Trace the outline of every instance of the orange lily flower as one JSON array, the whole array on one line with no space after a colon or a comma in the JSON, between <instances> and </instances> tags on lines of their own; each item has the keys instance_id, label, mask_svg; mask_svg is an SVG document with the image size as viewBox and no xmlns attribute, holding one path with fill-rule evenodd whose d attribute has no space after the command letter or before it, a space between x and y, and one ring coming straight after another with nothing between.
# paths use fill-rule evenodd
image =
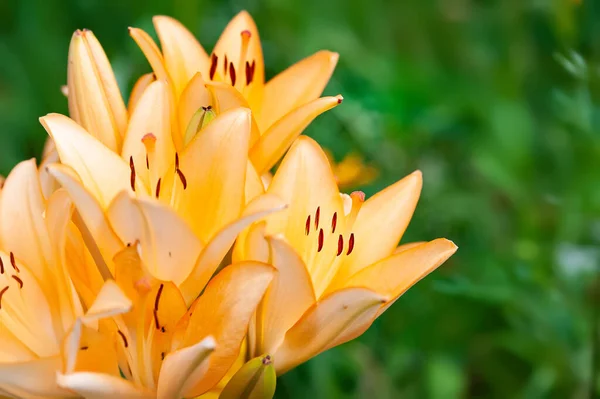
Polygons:
<instances>
[{"instance_id":1,"label":"orange lily flower","mask_svg":"<svg viewBox=\"0 0 600 399\"><path fill-rule=\"evenodd\" d=\"M202 112L222 113L233 108L243 107L252 109L251 132L249 139L249 156L258 175L265 173L280 159L296 137L320 114L342 102L341 96L319 98L337 64L338 54L327 51L321 51L299 62L265 83L263 55L258 31L254 22L248 13L242 11L229 24L221 36L210 57L190 32L176 20L163 16L154 17L153 22L161 42L162 52L147 33L137 28L130 28L130 34L145 54L154 72L141 77L133 89L126 109L108 60L98 41L89 30L75 31L69 52L68 89L69 112L72 118L113 151L120 152L134 113L140 107L146 108L145 115L152 115L158 104L148 104L141 101L149 87L158 80L167 84L167 98L162 100L163 112L168 114L167 120L171 127L174 148L181 153L202 126L197 123Z\"/></svg>"},{"instance_id":2,"label":"orange lily flower","mask_svg":"<svg viewBox=\"0 0 600 399\"><path fill-rule=\"evenodd\" d=\"M440 239L425 243L407 244L396 248L409 222L417 203L422 183L421 172L415 172L365 201L362 193L340 194L326 156L318 144L308 137L300 137L289 151L273 178L267 192L278 196L290 204L286 210L270 216L263 222L254 224L238 241L234 253L234 259L259 260L273 264L278 272L257 311L249 332L250 356L271 354L278 374L283 373L323 351L359 336L406 290L441 264L458 249L451 241Z\"/></svg>"},{"instance_id":3,"label":"orange lily flower","mask_svg":"<svg viewBox=\"0 0 600 399\"><path fill-rule=\"evenodd\" d=\"M248 134L250 129L249 110L240 108L222 114L193 139L181 154L173 151L168 129L158 123L153 124L153 133L149 135L141 123L130 123L121 158L71 119L54 113L40 119L54 141L61 163L48 165L47 170L70 194L78 211L80 229L95 238L97 274L105 279L114 278L133 303L133 312L114 320L116 337L121 337L119 356L121 369L129 382L120 381L118 387L102 383L103 375L81 375L82 379L63 379L61 384L84 395L93 386L93 394L103 398L118 389L137 395L154 395L164 398L198 395L213 388L235 362L246 333L249 320L271 279L273 272L270 266L253 262L243 262L225 268L208 283L240 232L252 223L283 207L282 202L273 196L259 195L245 207ZM79 277L75 284L80 291L95 292L89 281ZM170 375L177 368L180 381L161 384L162 374ZM244 292L245 303L236 305L239 292ZM165 87L160 81L153 86L158 90Z\"/></svg>"},{"instance_id":4,"label":"orange lily flower","mask_svg":"<svg viewBox=\"0 0 600 399\"><path fill-rule=\"evenodd\" d=\"M74 397L75 393L60 387L56 380L56 374L62 372L66 366L61 355L63 340L78 322L84 319L90 336L98 342L106 342L106 337L97 331L97 320L103 317L128 311L130 306L114 283L108 282L100 287L98 297L86 304L81 302L74 288L69 271L86 263L86 251L81 238L70 221L72 208L69 198L63 190L56 191L46 201L42 194L38 171L34 160L19 163L9 175L1 192L0 203L0 339L0 394L12 397L34 398L43 397ZM96 362L80 362L72 368L82 372L99 371L118 375L118 366L109 362L110 350L104 354L91 350L87 355L96 358Z\"/></svg>"}]
</instances>

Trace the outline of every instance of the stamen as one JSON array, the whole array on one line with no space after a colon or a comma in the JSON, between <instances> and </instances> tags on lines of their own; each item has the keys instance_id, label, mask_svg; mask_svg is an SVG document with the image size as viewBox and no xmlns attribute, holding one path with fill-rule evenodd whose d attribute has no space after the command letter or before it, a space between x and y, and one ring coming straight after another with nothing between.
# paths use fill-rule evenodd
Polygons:
<instances>
[{"instance_id":1,"label":"stamen","mask_svg":"<svg viewBox=\"0 0 600 399\"><path fill-rule=\"evenodd\" d=\"M10 252L10 261L13 268L15 270L18 272L20 272L19 268L17 267L15 259L14 254L13 252Z\"/></svg>"},{"instance_id":2,"label":"stamen","mask_svg":"<svg viewBox=\"0 0 600 399\"><path fill-rule=\"evenodd\" d=\"M315 228L316 230L319 226L320 214L320 206L318 206L316 211L315 218Z\"/></svg>"},{"instance_id":3,"label":"stamen","mask_svg":"<svg viewBox=\"0 0 600 399\"><path fill-rule=\"evenodd\" d=\"M246 61L245 66L246 84L247 86L251 84L249 83L252 83L254 75L254 67L255 65L254 60L251 66L248 61Z\"/></svg>"},{"instance_id":4,"label":"stamen","mask_svg":"<svg viewBox=\"0 0 600 399\"><path fill-rule=\"evenodd\" d=\"M155 324L156 329L160 329L160 326L158 318L157 311L155 308L153 311L153 313Z\"/></svg>"},{"instance_id":5,"label":"stamen","mask_svg":"<svg viewBox=\"0 0 600 399\"><path fill-rule=\"evenodd\" d=\"M231 80L231 85L234 86L235 86L236 80L236 72L232 62L230 62L229 67L229 72Z\"/></svg>"},{"instance_id":6,"label":"stamen","mask_svg":"<svg viewBox=\"0 0 600 399\"><path fill-rule=\"evenodd\" d=\"M11 277L18 282L20 290L21 288L22 290L23 285L23 281L18 277L14 275L11 276Z\"/></svg>"},{"instance_id":7,"label":"stamen","mask_svg":"<svg viewBox=\"0 0 600 399\"><path fill-rule=\"evenodd\" d=\"M187 187L187 181L184 174L183 173L180 169L176 169L178 176L181 181L184 191Z\"/></svg>"},{"instance_id":8,"label":"stamen","mask_svg":"<svg viewBox=\"0 0 600 399\"><path fill-rule=\"evenodd\" d=\"M159 301L162 293L163 287L164 289L164 284L161 284L158 290L157 295L155 299L154 309L157 311L159 306Z\"/></svg>"},{"instance_id":9,"label":"stamen","mask_svg":"<svg viewBox=\"0 0 600 399\"><path fill-rule=\"evenodd\" d=\"M161 352L161 360L164 360L166 354L164 353L166 352Z\"/></svg>"},{"instance_id":10,"label":"stamen","mask_svg":"<svg viewBox=\"0 0 600 399\"><path fill-rule=\"evenodd\" d=\"M124 334L121 330L117 330L118 333L121 337L124 343L124 347L127 348L128 346L128 342L125 335Z\"/></svg>"},{"instance_id":11,"label":"stamen","mask_svg":"<svg viewBox=\"0 0 600 399\"><path fill-rule=\"evenodd\" d=\"M331 226L332 224L332 234L335 233L336 228L337 224L337 212L334 212L332 219Z\"/></svg>"},{"instance_id":12,"label":"stamen","mask_svg":"<svg viewBox=\"0 0 600 399\"><path fill-rule=\"evenodd\" d=\"M213 53L211 59L211 64L209 74L210 80L213 80L215 75L216 69L217 67L218 57L217 55Z\"/></svg>"},{"instance_id":13,"label":"stamen","mask_svg":"<svg viewBox=\"0 0 600 399\"><path fill-rule=\"evenodd\" d=\"M312 216L308 215L305 226L305 235L307 235L308 236L310 232L310 221L311 217Z\"/></svg>"},{"instance_id":14,"label":"stamen","mask_svg":"<svg viewBox=\"0 0 600 399\"><path fill-rule=\"evenodd\" d=\"M2 297L4 294L9 288L9 286L7 286L1 290L0 293L0 309L2 309L1 302Z\"/></svg>"},{"instance_id":15,"label":"stamen","mask_svg":"<svg viewBox=\"0 0 600 399\"><path fill-rule=\"evenodd\" d=\"M0 274L4 274L4 264L2 259L0 256Z\"/></svg>"},{"instance_id":16,"label":"stamen","mask_svg":"<svg viewBox=\"0 0 600 399\"><path fill-rule=\"evenodd\" d=\"M249 44L250 39L252 34L249 30L245 30L241 32L241 44L240 55L239 59L238 66L239 71L241 71L243 67L247 64L246 60ZM248 76L247 72L245 76Z\"/></svg>"},{"instance_id":17,"label":"stamen","mask_svg":"<svg viewBox=\"0 0 600 399\"><path fill-rule=\"evenodd\" d=\"M227 75L228 61L227 55L225 53L224 60L224 65L223 63L224 69L224 75Z\"/></svg>"},{"instance_id":18,"label":"stamen","mask_svg":"<svg viewBox=\"0 0 600 399\"><path fill-rule=\"evenodd\" d=\"M159 178L157 182L157 184L155 194L156 198L158 199L160 194L161 182L161 178Z\"/></svg>"},{"instance_id":19,"label":"stamen","mask_svg":"<svg viewBox=\"0 0 600 399\"><path fill-rule=\"evenodd\" d=\"M175 154L175 169L179 169L179 157L177 151Z\"/></svg>"},{"instance_id":20,"label":"stamen","mask_svg":"<svg viewBox=\"0 0 600 399\"><path fill-rule=\"evenodd\" d=\"M335 256L340 256L343 251L343 236L341 235L340 234L338 240L338 244L337 255Z\"/></svg>"},{"instance_id":21,"label":"stamen","mask_svg":"<svg viewBox=\"0 0 600 399\"><path fill-rule=\"evenodd\" d=\"M350 255L352 252L353 251L355 238L354 237L354 233L351 233L349 240L349 247L347 253L347 255Z\"/></svg>"},{"instance_id":22,"label":"stamen","mask_svg":"<svg viewBox=\"0 0 600 399\"><path fill-rule=\"evenodd\" d=\"M145 157L146 161L146 166L148 170L149 168L149 160L147 152Z\"/></svg>"},{"instance_id":23,"label":"stamen","mask_svg":"<svg viewBox=\"0 0 600 399\"><path fill-rule=\"evenodd\" d=\"M324 242L324 234L323 229L321 229L319 230L318 241L318 250L316 251L320 252L322 250Z\"/></svg>"},{"instance_id":24,"label":"stamen","mask_svg":"<svg viewBox=\"0 0 600 399\"><path fill-rule=\"evenodd\" d=\"M84 350L84 351L89 349L89 347L87 346L83 346L79 348L81 349L79 350Z\"/></svg>"},{"instance_id":25,"label":"stamen","mask_svg":"<svg viewBox=\"0 0 600 399\"><path fill-rule=\"evenodd\" d=\"M130 156L130 163L129 161L131 173L130 178L130 182L132 190L135 191L135 182L136 178L134 161L133 160L132 156Z\"/></svg>"}]
</instances>

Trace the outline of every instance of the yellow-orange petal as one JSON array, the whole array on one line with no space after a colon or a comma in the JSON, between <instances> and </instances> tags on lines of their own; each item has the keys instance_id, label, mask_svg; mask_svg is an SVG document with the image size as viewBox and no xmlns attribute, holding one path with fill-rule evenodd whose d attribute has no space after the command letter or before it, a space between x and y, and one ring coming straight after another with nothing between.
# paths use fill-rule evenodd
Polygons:
<instances>
[{"instance_id":1,"label":"yellow-orange petal","mask_svg":"<svg viewBox=\"0 0 600 399\"><path fill-rule=\"evenodd\" d=\"M237 82L245 81L245 77L243 71L245 71L245 61L250 64L254 63L254 73L252 83L244 91L250 104L253 109L258 109L262 100L262 94L264 83L264 62L261 44L258 30L252 18L249 13L245 11L241 11L227 25L215 46L213 52L218 58L218 65L217 70L221 70L226 54L228 63L234 66L238 76ZM248 40L244 65L241 65L241 60L242 44L243 40ZM232 82L227 75L220 78L227 83Z\"/></svg>"},{"instance_id":2,"label":"yellow-orange petal","mask_svg":"<svg viewBox=\"0 0 600 399\"><path fill-rule=\"evenodd\" d=\"M137 80L133 87L129 97L128 106L128 111L130 115L132 114L143 93L144 93L146 89L152 82L156 81L156 75L152 72L143 75Z\"/></svg>"},{"instance_id":3,"label":"yellow-orange petal","mask_svg":"<svg viewBox=\"0 0 600 399\"><path fill-rule=\"evenodd\" d=\"M242 262L227 267L211 280L204 292L193 306L193 312L186 329L181 347L192 345L204 337L213 336L218 343L217 347L210 357L208 366L206 370L196 369L191 378L201 376L196 384L185 392L185 397L193 397L208 391L225 375L237 358L248 327L249 320L273 277L274 270L271 266L257 262ZM244 293L244 300L240 300L236 293Z\"/></svg>"},{"instance_id":4,"label":"yellow-orange petal","mask_svg":"<svg viewBox=\"0 0 600 399\"><path fill-rule=\"evenodd\" d=\"M247 168L246 180L245 189L245 203L247 204L253 200L260 195L264 194L265 190L262 180L254 167L250 161L248 161Z\"/></svg>"},{"instance_id":5,"label":"yellow-orange petal","mask_svg":"<svg viewBox=\"0 0 600 399\"><path fill-rule=\"evenodd\" d=\"M363 288L346 288L326 296L306 311L302 317L287 333L283 342L279 348L273 355L275 366L279 376L325 350L332 341L342 334L348 325L365 313L370 313L374 315L384 302L386 298L371 290Z\"/></svg>"},{"instance_id":6,"label":"yellow-orange petal","mask_svg":"<svg viewBox=\"0 0 600 399\"><path fill-rule=\"evenodd\" d=\"M240 92L230 85L222 82L210 82L205 84L211 94L213 107L218 114L225 112L232 109L241 107L244 108L251 108L248 102ZM249 145L252 146L257 142L261 134L259 130L253 114L252 113L250 139Z\"/></svg>"},{"instance_id":7,"label":"yellow-orange petal","mask_svg":"<svg viewBox=\"0 0 600 399\"><path fill-rule=\"evenodd\" d=\"M54 256L49 235L44 220L45 202L42 194L35 159L24 161L15 166L5 181L0 202L0 240L5 248L13 252L18 259L22 260L41 283L45 285L49 284L51 279L49 265L54 265Z\"/></svg>"},{"instance_id":8,"label":"yellow-orange petal","mask_svg":"<svg viewBox=\"0 0 600 399\"><path fill-rule=\"evenodd\" d=\"M171 78L165 66L163 56L153 39L144 31L138 28L134 28L130 27L129 30L130 35L138 45L144 54L153 70L158 80L164 80L171 83Z\"/></svg>"},{"instance_id":9,"label":"yellow-orange petal","mask_svg":"<svg viewBox=\"0 0 600 399\"><path fill-rule=\"evenodd\" d=\"M88 372L77 372L73 373L65 374L60 373L54 376L58 385L89 399L112 399L117 398L140 399L151 399L155 398L155 394L145 388L137 386L130 382L122 378L100 373Z\"/></svg>"},{"instance_id":10,"label":"yellow-orange petal","mask_svg":"<svg viewBox=\"0 0 600 399\"><path fill-rule=\"evenodd\" d=\"M163 16L154 16L153 22L160 41L165 65L173 81L176 96L178 96L193 76L198 72L207 75L210 65L210 59L203 48L193 35L179 22L171 17Z\"/></svg>"},{"instance_id":11,"label":"yellow-orange petal","mask_svg":"<svg viewBox=\"0 0 600 399\"><path fill-rule=\"evenodd\" d=\"M343 204L326 156L315 141L302 135L294 144L282 162L269 187L267 193L276 195L289 205L287 210L270 216L267 220L267 234L272 235L281 233L302 257L311 275L317 297L323 292L335 274L338 263L335 262L338 245L338 235L331 235L331 222L333 215L337 213L337 233L344 232ZM322 241L322 249L318 251L318 241ZM323 240L319 240L320 230L323 230ZM315 216L319 212L319 219Z\"/></svg>"},{"instance_id":12,"label":"yellow-orange petal","mask_svg":"<svg viewBox=\"0 0 600 399\"><path fill-rule=\"evenodd\" d=\"M390 255L396 247L408 225L416 207L422 186L422 175L420 171L416 171L401 180L378 193L362 204L352 228L355 238L355 244L353 253L345 258L335 279L344 280L361 269L377 261Z\"/></svg>"},{"instance_id":13,"label":"yellow-orange petal","mask_svg":"<svg viewBox=\"0 0 600 399\"><path fill-rule=\"evenodd\" d=\"M162 365L157 387L157 399L162 399L181 398L188 387L193 385L196 382L188 380L194 371L204 363L208 361L210 355L215 349L217 344L213 338L209 336L196 344L190 346L173 352L166 356Z\"/></svg>"},{"instance_id":14,"label":"yellow-orange petal","mask_svg":"<svg viewBox=\"0 0 600 399\"><path fill-rule=\"evenodd\" d=\"M342 102L343 98L339 96L319 98L294 109L289 113L283 116L262 133L260 138L250 150L250 158L260 174L267 172L280 160L293 142L302 132L317 116L326 111L333 108Z\"/></svg>"},{"instance_id":15,"label":"yellow-orange petal","mask_svg":"<svg viewBox=\"0 0 600 399\"><path fill-rule=\"evenodd\" d=\"M277 272L257 312L257 326L255 332L256 346L254 356L263 353L274 353L281 344L287 332L301 317L307 309L315 303L316 299L310 276L302 260L288 244L281 239L270 237L266 239L270 247L270 264L276 268Z\"/></svg>"},{"instance_id":16,"label":"yellow-orange petal","mask_svg":"<svg viewBox=\"0 0 600 399\"><path fill-rule=\"evenodd\" d=\"M198 134L194 138L180 155L180 170L186 175L187 187L181 194L177 204L177 212L191 224L192 229L202 241L207 242L220 229L237 218L240 214L244 203L245 181L250 123L250 110L240 108L223 113L215 119Z\"/></svg>"},{"instance_id":17,"label":"yellow-orange petal","mask_svg":"<svg viewBox=\"0 0 600 399\"><path fill-rule=\"evenodd\" d=\"M172 106L170 102L171 96L170 89L165 81L158 80L150 84L145 91L131 116L123 144L122 157L128 163L132 157L135 166L136 176L143 180L149 188L155 187L157 179L163 175L174 161L175 149L171 133L171 112ZM149 154L143 140L147 135L152 135L153 145L153 153Z\"/></svg>"},{"instance_id":18,"label":"yellow-orange petal","mask_svg":"<svg viewBox=\"0 0 600 399\"><path fill-rule=\"evenodd\" d=\"M273 196L266 195L258 197L248 205L241 217L226 226L211 239L206 245L200 254L192 271L180 287L187 304L189 304L197 297L209 280L229 250L240 233L247 227L253 223L281 210L285 209L286 205L277 198Z\"/></svg>"},{"instance_id":19,"label":"yellow-orange petal","mask_svg":"<svg viewBox=\"0 0 600 399\"><path fill-rule=\"evenodd\" d=\"M69 194L77 210L83 225L79 225L83 238L100 271L104 278L110 277L114 271L112 267L112 257L121 249L122 244L109 225L99 200L88 190L84 186L77 175L70 167L60 164L48 165L48 171L62 186ZM78 221L77 216L74 221Z\"/></svg>"},{"instance_id":20,"label":"yellow-orange petal","mask_svg":"<svg viewBox=\"0 0 600 399\"><path fill-rule=\"evenodd\" d=\"M39 119L54 141L62 163L71 167L79 176L85 188L89 190L103 207L107 207L111 200L121 191L131 191L130 177L131 173L130 167L115 153L89 134L70 118L59 114L49 114ZM135 182L136 189L145 189L138 178Z\"/></svg>"},{"instance_id":21,"label":"yellow-orange petal","mask_svg":"<svg viewBox=\"0 0 600 399\"><path fill-rule=\"evenodd\" d=\"M64 398L77 397L73 393L59 387L56 380L56 373L61 371L62 363L59 356L46 358L38 359L26 362L12 363L0 363L0 392L5 395L11 395L8 397L31 398L56 397Z\"/></svg>"},{"instance_id":22,"label":"yellow-orange petal","mask_svg":"<svg viewBox=\"0 0 600 399\"><path fill-rule=\"evenodd\" d=\"M81 318L84 323L92 323L102 318L110 317L130 311L133 305L131 301L120 288L114 280L107 280L102 287L91 307L87 310L86 314Z\"/></svg>"},{"instance_id":23,"label":"yellow-orange petal","mask_svg":"<svg viewBox=\"0 0 600 399\"><path fill-rule=\"evenodd\" d=\"M326 86L338 61L339 55L333 52L322 50L298 62L276 76L265 84L263 103L258 121L260 127L263 132L274 123L294 109L318 98Z\"/></svg>"},{"instance_id":24,"label":"yellow-orange petal","mask_svg":"<svg viewBox=\"0 0 600 399\"><path fill-rule=\"evenodd\" d=\"M107 211L107 216L114 230L124 243L134 245L138 240L140 256L145 267L155 278L166 281L172 281L178 285L185 280L193 268L202 248L201 242L193 233L187 223L176 214L171 208L153 200L134 199L125 193L121 193L115 199Z\"/></svg>"},{"instance_id":25,"label":"yellow-orange petal","mask_svg":"<svg viewBox=\"0 0 600 399\"><path fill-rule=\"evenodd\" d=\"M68 76L68 99L70 115L89 132L114 151L118 151L127 123L127 111L110 64L100 44L90 30L78 31L73 34L69 51Z\"/></svg>"},{"instance_id":26,"label":"yellow-orange petal","mask_svg":"<svg viewBox=\"0 0 600 399\"><path fill-rule=\"evenodd\" d=\"M374 290L387 297L389 302L385 304L386 308L411 287L443 263L458 249L453 242L446 239L440 238L405 250L380 261L359 271L342 284L346 287L361 286Z\"/></svg>"},{"instance_id":27,"label":"yellow-orange petal","mask_svg":"<svg viewBox=\"0 0 600 399\"><path fill-rule=\"evenodd\" d=\"M213 101L211 95L201 74L202 73L196 73L189 81L179 96L178 106L179 134L183 137L194 114L202 107L212 106ZM184 146L188 144L184 139Z\"/></svg>"}]
</instances>

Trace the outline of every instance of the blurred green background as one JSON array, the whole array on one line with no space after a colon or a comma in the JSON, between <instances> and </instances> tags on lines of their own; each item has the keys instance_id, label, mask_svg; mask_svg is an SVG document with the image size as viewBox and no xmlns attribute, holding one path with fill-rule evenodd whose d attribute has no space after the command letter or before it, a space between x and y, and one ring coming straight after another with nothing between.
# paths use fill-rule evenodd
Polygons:
<instances>
[{"instance_id":1,"label":"blurred green background","mask_svg":"<svg viewBox=\"0 0 600 399\"><path fill-rule=\"evenodd\" d=\"M585 0L298 0L224 1L0 0L0 173L6 174L18 160L39 155L46 136L37 119L48 112L67 112L66 101L59 89L66 81L67 50L73 30L84 27L93 30L107 51L125 94L140 74L151 70L127 32L127 26L138 26L152 33L151 15L166 14L179 18L210 49L228 20L243 8L254 15L263 41L268 77L321 48L339 51L341 60L326 93L345 95L344 104L319 118L306 132L331 150L339 161L347 152L357 152L379 171L379 179L364 189L368 195L418 168L424 172L425 183L421 201L404 241L432 239L441 236L454 240L461 249L450 261L407 293L362 338L321 355L279 379L277 398L583 398L600 396L598 322L600 318L600 114L599 110L600 2Z\"/></svg>"}]
</instances>

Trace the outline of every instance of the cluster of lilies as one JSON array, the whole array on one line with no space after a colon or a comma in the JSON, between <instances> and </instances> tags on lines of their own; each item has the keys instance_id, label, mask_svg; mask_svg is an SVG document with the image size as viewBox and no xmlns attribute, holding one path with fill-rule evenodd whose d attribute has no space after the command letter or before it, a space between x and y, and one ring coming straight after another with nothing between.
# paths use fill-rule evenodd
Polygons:
<instances>
[{"instance_id":1,"label":"cluster of lilies","mask_svg":"<svg viewBox=\"0 0 600 399\"><path fill-rule=\"evenodd\" d=\"M153 19L160 46L144 31L131 27L129 33L146 57L153 71L138 79L125 104L108 59L94 35L89 30L75 31L70 44L66 87L70 117L52 113L39 119L50 136L40 166L33 159L19 163L3 182L0 197L0 394L8 397L163 398L272 398L277 377L324 351L358 337L409 288L455 253L456 245L445 239L398 245L416 207L423 182L418 170L367 199L362 192L340 193L328 156L313 139L300 135L316 116L342 103L342 96L320 97L337 63L338 54L320 50L266 82L260 38L252 18L243 11L229 23L210 55L184 26L170 17L158 16Z\"/></svg>"}]
</instances>

